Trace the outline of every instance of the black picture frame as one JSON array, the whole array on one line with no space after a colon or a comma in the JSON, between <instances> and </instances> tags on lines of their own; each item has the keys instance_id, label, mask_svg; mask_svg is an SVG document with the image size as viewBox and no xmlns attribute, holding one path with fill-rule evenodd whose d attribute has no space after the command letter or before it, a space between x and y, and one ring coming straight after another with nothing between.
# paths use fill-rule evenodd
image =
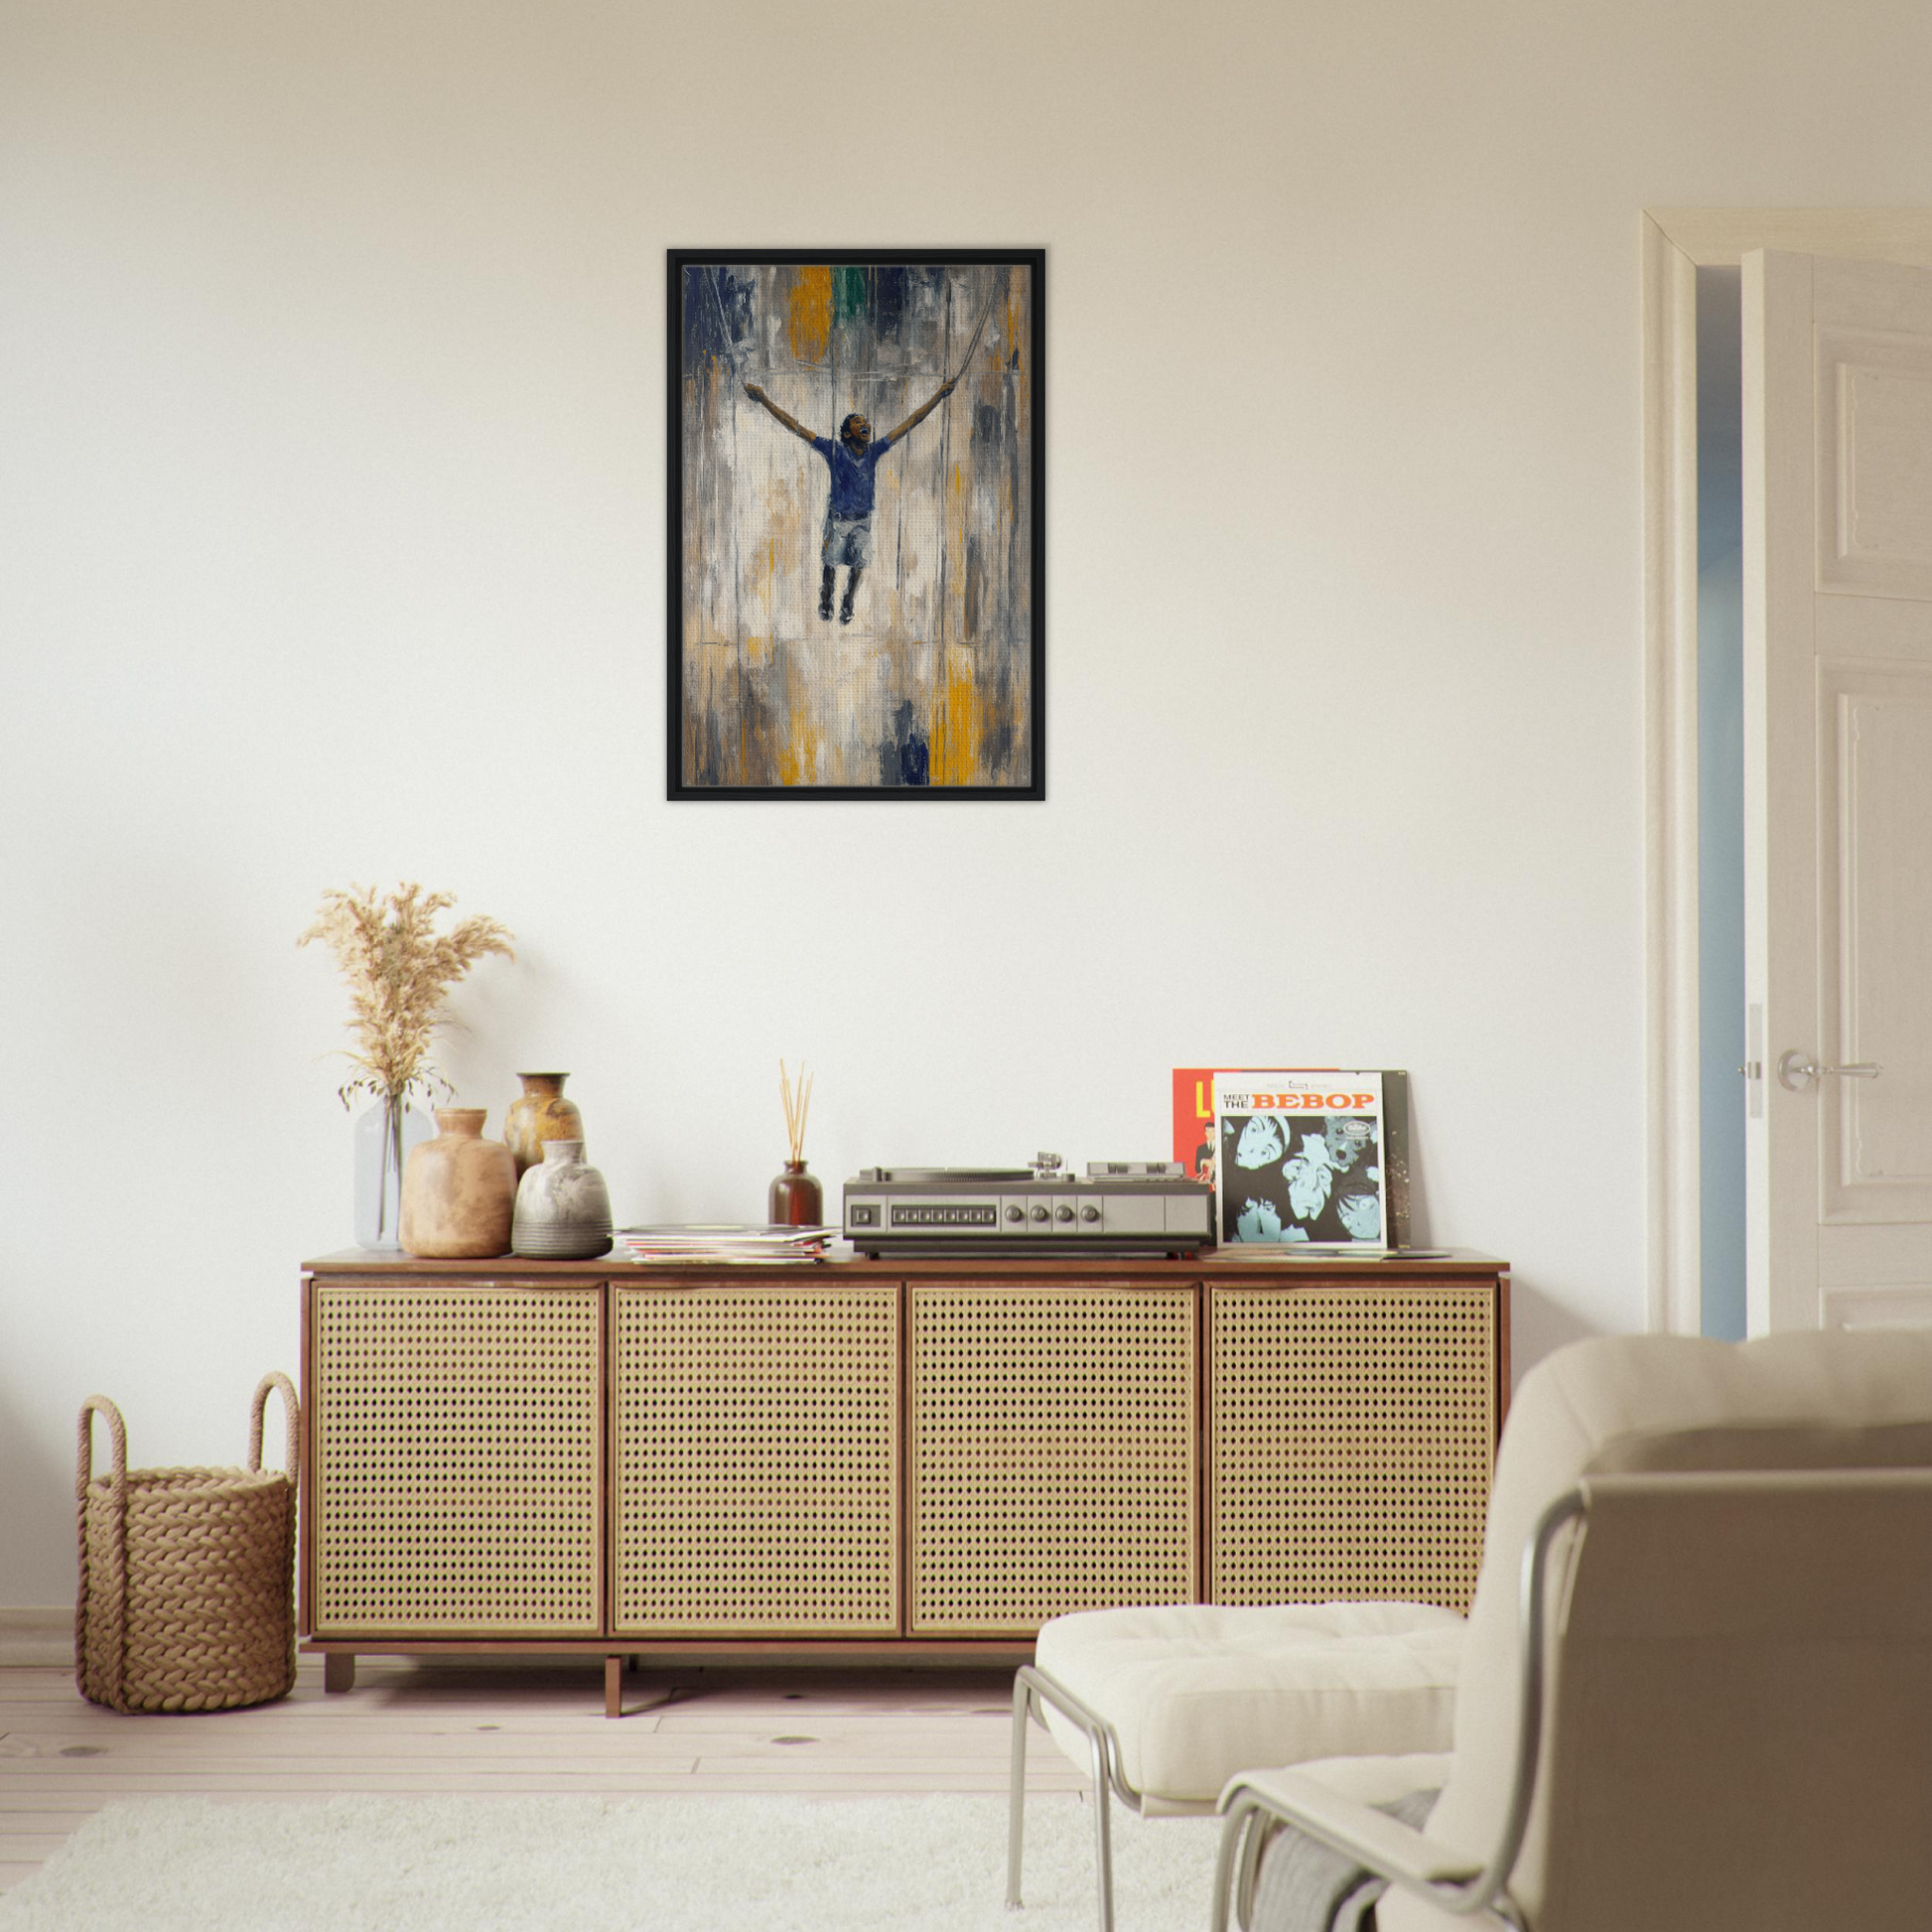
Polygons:
<instances>
[{"instance_id":1,"label":"black picture frame","mask_svg":"<svg viewBox=\"0 0 1932 1932\"><path fill-rule=\"evenodd\" d=\"M669 799L1043 800L1045 793L1045 252L1042 247L921 249L673 248L667 250L666 794ZM898 445L890 443L867 470L863 539L839 545L846 569L823 562L833 549L829 479L847 410L834 345L851 339L872 358L844 376L895 409L950 355L967 405L943 413L944 452L917 505L926 516L924 551L901 542L873 570L872 475ZM744 394L760 373L816 387L818 362L764 363L781 333L774 291L782 286L795 324L799 295L821 266L828 274L826 396L810 412L834 414L805 464L815 494L782 493L794 514L767 547L782 562L789 632L749 633L743 523L759 514L748 493L759 478L726 451L721 385L730 383L731 429L741 440L819 430ZM778 717L778 700L803 680L820 711L842 702L845 737L820 762L825 737ZM894 616L870 631L854 607L866 577L867 608L900 613L909 553L926 625ZM862 620L851 633L826 614L832 593L821 589L814 620L796 615L813 572L846 587L838 609ZM1005 502L984 545L1004 559L991 592L963 520ZM877 362L890 324L902 342L924 344L883 369ZM862 671L832 677L823 668L846 635ZM968 289L981 294L977 328L962 352ZM978 496L948 524L947 487L963 499L968 476ZM728 521L734 555L725 565L718 530ZM893 501L913 501L914 485L893 483ZM947 578L949 554L973 559ZM776 563L762 580L770 609ZM732 635L723 633L727 575ZM877 779L850 782L855 762ZM826 517L821 537L811 536L814 511ZM931 666L922 684L906 659ZM943 333L933 306L943 285ZM933 471L930 440L918 460Z\"/></svg>"}]
</instances>

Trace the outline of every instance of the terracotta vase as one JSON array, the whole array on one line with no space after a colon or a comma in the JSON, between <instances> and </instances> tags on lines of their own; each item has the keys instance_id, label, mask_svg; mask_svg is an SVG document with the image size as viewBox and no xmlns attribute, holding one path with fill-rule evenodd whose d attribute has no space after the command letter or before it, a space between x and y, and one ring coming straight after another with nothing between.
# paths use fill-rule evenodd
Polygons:
<instances>
[{"instance_id":1,"label":"terracotta vase","mask_svg":"<svg viewBox=\"0 0 1932 1932\"><path fill-rule=\"evenodd\" d=\"M535 1258L586 1259L606 1255L612 1244L613 1224L609 1192L603 1174L582 1161L583 1143L570 1140L553 1140L543 1143L543 1160L526 1172L517 1187L511 1240L516 1255Z\"/></svg>"},{"instance_id":2,"label":"terracotta vase","mask_svg":"<svg viewBox=\"0 0 1932 1932\"><path fill-rule=\"evenodd\" d=\"M768 1220L772 1226L818 1226L823 1224L823 1195L820 1180L810 1173L804 1162L786 1160L782 1173L771 1181L767 1197Z\"/></svg>"},{"instance_id":3,"label":"terracotta vase","mask_svg":"<svg viewBox=\"0 0 1932 1932\"><path fill-rule=\"evenodd\" d=\"M403 1251L421 1258L480 1258L501 1256L510 1250L516 1175L513 1159L504 1144L481 1138L487 1110L453 1108L435 1111L438 1135L409 1154L403 1181L400 1236Z\"/></svg>"},{"instance_id":4,"label":"terracotta vase","mask_svg":"<svg viewBox=\"0 0 1932 1932\"><path fill-rule=\"evenodd\" d=\"M543 1143L555 1140L584 1141L583 1119L576 1103L562 1096L567 1073L518 1073L524 1092L510 1106L505 1116L504 1142L512 1154L518 1177L543 1159Z\"/></svg>"}]
</instances>

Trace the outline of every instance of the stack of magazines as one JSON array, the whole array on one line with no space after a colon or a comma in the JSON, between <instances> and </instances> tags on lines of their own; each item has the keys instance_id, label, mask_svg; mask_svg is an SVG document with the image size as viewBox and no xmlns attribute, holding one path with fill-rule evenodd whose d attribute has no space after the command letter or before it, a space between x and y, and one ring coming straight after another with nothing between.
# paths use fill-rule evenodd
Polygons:
<instances>
[{"instance_id":1,"label":"stack of magazines","mask_svg":"<svg viewBox=\"0 0 1932 1932\"><path fill-rule=\"evenodd\" d=\"M618 1254L638 1262L696 1264L774 1264L818 1260L841 1230L831 1227L762 1226L750 1224L668 1224L621 1229L616 1236Z\"/></svg>"}]
</instances>

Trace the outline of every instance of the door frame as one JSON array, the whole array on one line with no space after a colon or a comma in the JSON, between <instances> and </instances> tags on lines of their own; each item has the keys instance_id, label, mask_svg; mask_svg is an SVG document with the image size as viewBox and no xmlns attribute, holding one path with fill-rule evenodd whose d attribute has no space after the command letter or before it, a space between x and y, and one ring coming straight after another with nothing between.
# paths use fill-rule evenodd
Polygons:
<instances>
[{"instance_id":1,"label":"door frame","mask_svg":"<svg viewBox=\"0 0 1932 1932\"><path fill-rule=\"evenodd\" d=\"M1652 1331L1697 1334L1702 1329L1701 1269L1698 744L1696 269L1737 265L1748 250L1763 248L1932 266L1932 208L1647 208L1641 215L1643 584L1645 650L1647 1324Z\"/></svg>"}]
</instances>

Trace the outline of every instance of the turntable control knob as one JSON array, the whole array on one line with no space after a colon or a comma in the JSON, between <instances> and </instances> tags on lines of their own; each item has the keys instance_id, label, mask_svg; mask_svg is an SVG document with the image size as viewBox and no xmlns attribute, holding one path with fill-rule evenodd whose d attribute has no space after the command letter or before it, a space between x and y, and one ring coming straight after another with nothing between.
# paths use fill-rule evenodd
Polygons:
<instances>
[{"instance_id":1,"label":"turntable control knob","mask_svg":"<svg viewBox=\"0 0 1932 1932\"><path fill-rule=\"evenodd\" d=\"M1026 1210L1019 1203L1013 1203L1006 1206L1005 1211L1005 1219L1010 1222L1022 1222L1026 1216Z\"/></svg>"},{"instance_id":2,"label":"turntable control knob","mask_svg":"<svg viewBox=\"0 0 1932 1932\"><path fill-rule=\"evenodd\" d=\"M1062 1157L1057 1154L1040 1152L1035 1154L1034 1165L1038 1172L1049 1173L1057 1172L1063 1166Z\"/></svg>"},{"instance_id":3,"label":"turntable control knob","mask_svg":"<svg viewBox=\"0 0 1932 1932\"><path fill-rule=\"evenodd\" d=\"M1056 1208L1055 1213L1057 1219L1062 1222L1071 1222L1074 1218L1074 1210L1072 1206L1067 1204L1061 1204Z\"/></svg>"},{"instance_id":4,"label":"turntable control knob","mask_svg":"<svg viewBox=\"0 0 1932 1932\"><path fill-rule=\"evenodd\" d=\"M1034 1206L1031 1211L1031 1217L1035 1222L1043 1223L1049 1219L1049 1211L1043 1204Z\"/></svg>"},{"instance_id":5,"label":"turntable control knob","mask_svg":"<svg viewBox=\"0 0 1932 1932\"><path fill-rule=\"evenodd\" d=\"M1101 1209L1096 1205L1088 1204L1081 1208L1081 1219L1085 1222L1091 1223L1098 1222L1101 1218Z\"/></svg>"}]
</instances>

